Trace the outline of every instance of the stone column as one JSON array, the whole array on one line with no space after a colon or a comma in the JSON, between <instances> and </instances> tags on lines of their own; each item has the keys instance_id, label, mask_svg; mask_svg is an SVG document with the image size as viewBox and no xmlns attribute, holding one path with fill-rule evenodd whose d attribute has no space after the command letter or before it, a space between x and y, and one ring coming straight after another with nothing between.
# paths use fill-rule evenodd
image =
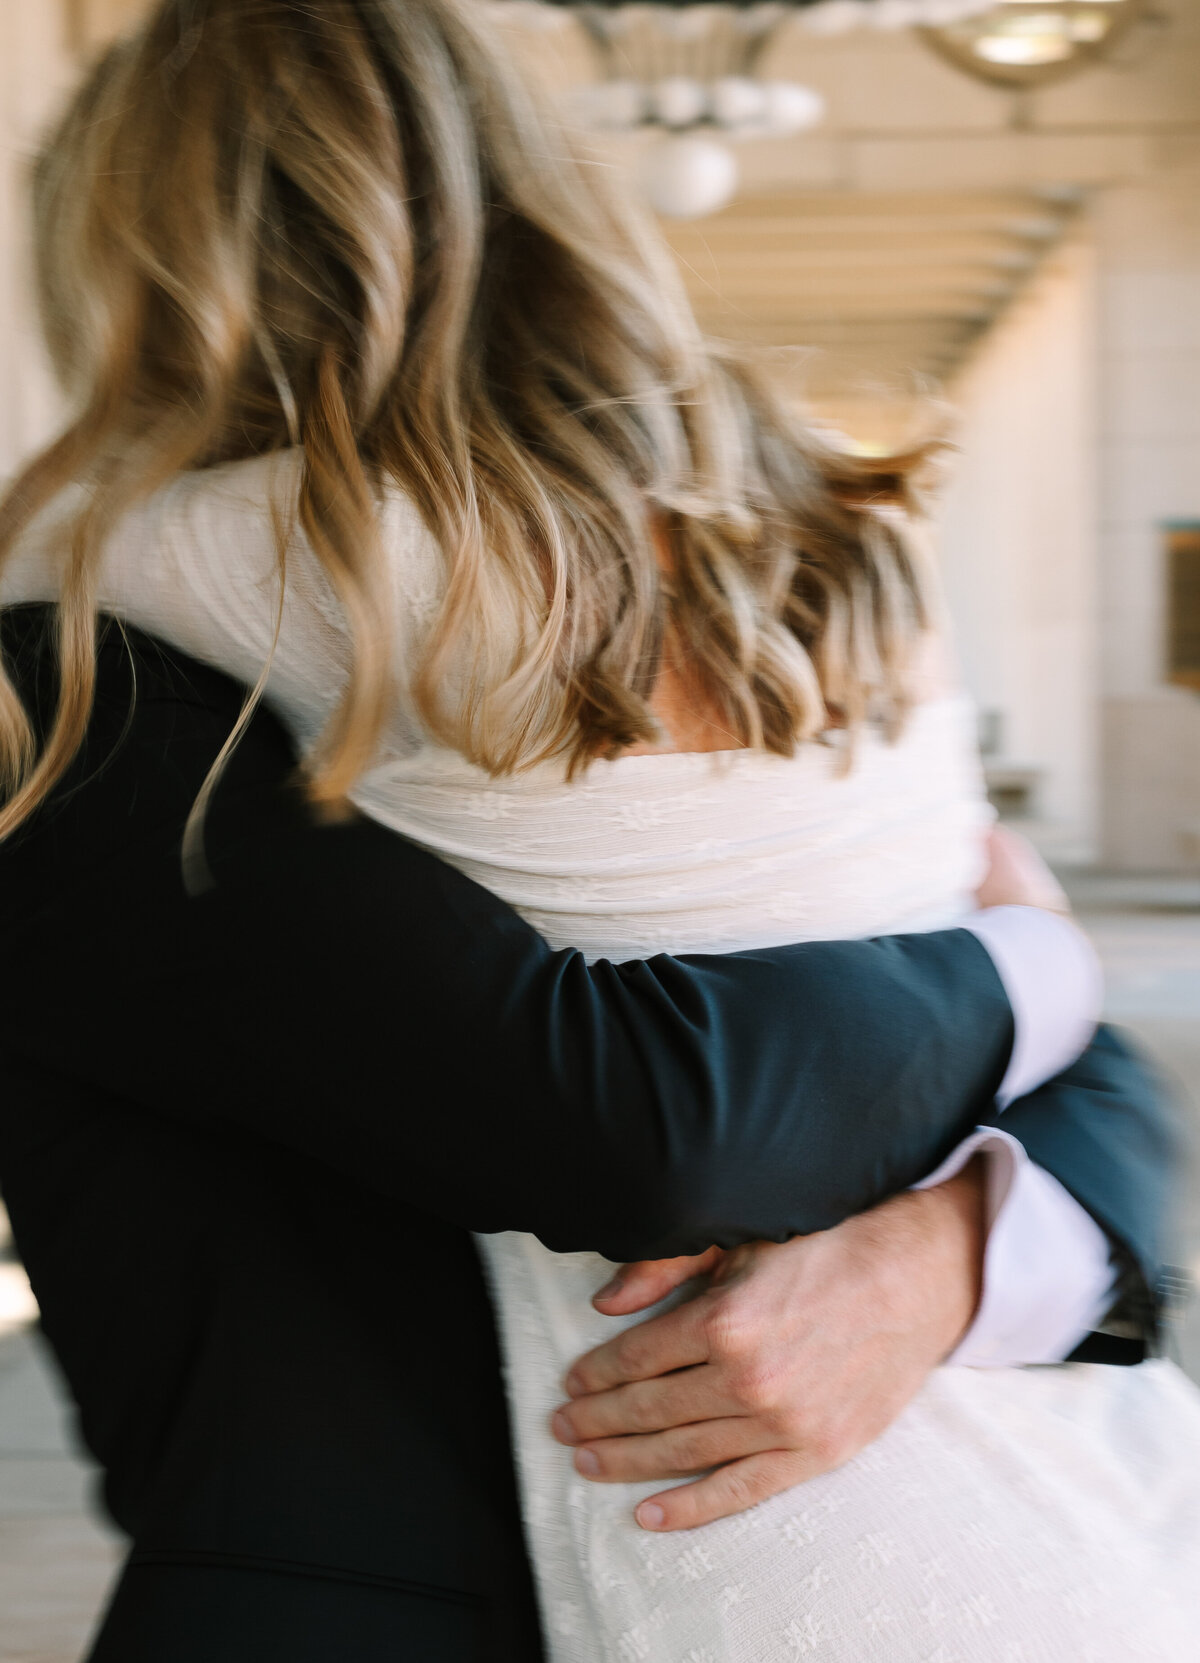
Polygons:
<instances>
[{"instance_id":1,"label":"stone column","mask_svg":"<svg viewBox=\"0 0 1200 1663\"><path fill-rule=\"evenodd\" d=\"M1100 257L1101 593L1101 652L1103 707L1103 857L1117 869L1200 871L1200 695L1167 683L1166 530L1171 523L1200 523L1200 139L1162 137L1144 179L1106 191L1096 205L1095 224Z\"/></svg>"},{"instance_id":2,"label":"stone column","mask_svg":"<svg viewBox=\"0 0 1200 1663\"><path fill-rule=\"evenodd\" d=\"M11 4L0 7L0 388L0 479L9 476L20 458L48 436L59 414L59 401L40 346L29 271L28 170L40 133L74 73L66 11L60 0L38 0L37 4Z\"/></svg>"}]
</instances>

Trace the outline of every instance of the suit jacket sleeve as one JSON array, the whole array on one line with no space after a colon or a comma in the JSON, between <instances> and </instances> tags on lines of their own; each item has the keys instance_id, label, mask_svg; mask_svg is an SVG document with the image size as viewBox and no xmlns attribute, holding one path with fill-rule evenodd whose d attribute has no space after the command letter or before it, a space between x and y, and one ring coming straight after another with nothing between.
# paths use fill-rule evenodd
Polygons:
<instances>
[{"instance_id":1,"label":"suit jacket sleeve","mask_svg":"<svg viewBox=\"0 0 1200 1663\"><path fill-rule=\"evenodd\" d=\"M1112 1240L1119 1275L1113 1317L1126 1333L1120 1337L1092 1336L1072 1355L1077 1361L1136 1362L1159 1338L1165 1224L1169 1215L1172 1183L1183 1157L1177 1122L1166 1109L1167 1096L1148 1065L1111 1029L1102 1026L1089 1050L1066 1072L990 1119L1020 1140L1032 1160L1051 1173L1099 1223Z\"/></svg>"},{"instance_id":2,"label":"suit jacket sleeve","mask_svg":"<svg viewBox=\"0 0 1200 1663\"><path fill-rule=\"evenodd\" d=\"M987 952L967 931L591 967L574 951L554 952L504 904L434 857L367 820L318 825L296 789L290 741L267 711L257 713L211 805L205 833L211 884L189 895L180 858L181 827L243 697L227 678L136 635L110 631L100 653L100 690L86 748L53 799L7 846L0 864L0 937L10 975L0 1034L21 1057L88 1081L161 1115L235 1123L249 1135L290 1145L380 1190L475 1230L529 1229L557 1250L593 1248L619 1260L823 1229L914 1182L987 1112L1012 1044L1012 1015ZM1077 1143L1085 1148L1106 1224L1122 1242L1147 1244L1162 1162L1152 1157L1136 1180L1104 1179L1126 1144L1110 1135L1112 1091L1155 1149L1163 1110L1137 1069L1102 1048L1072 1088L1074 1137L1048 1137L1036 1156L1070 1188ZM41 722L53 695L41 608L15 608L4 621L9 656ZM1053 1086L1023 1105L1023 1127L1056 1118L1060 1101Z\"/></svg>"}]
</instances>

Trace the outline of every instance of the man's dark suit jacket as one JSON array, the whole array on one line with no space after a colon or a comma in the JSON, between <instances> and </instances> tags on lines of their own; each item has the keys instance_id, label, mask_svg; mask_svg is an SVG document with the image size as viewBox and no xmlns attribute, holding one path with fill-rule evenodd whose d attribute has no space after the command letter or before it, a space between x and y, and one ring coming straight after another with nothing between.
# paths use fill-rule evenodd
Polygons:
<instances>
[{"instance_id":1,"label":"man's dark suit jacket","mask_svg":"<svg viewBox=\"0 0 1200 1663\"><path fill-rule=\"evenodd\" d=\"M103 1469L106 1506L132 1539L131 1558L92 1655L94 1663L533 1663L541 1649L520 1529L494 1330L468 1230L533 1230L555 1249L596 1249L618 1260L822 1229L915 1181L974 1123L985 1121L1012 1042L1012 1017L988 955L968 932L589 968L575 952L553 952L501 902L373 822L316 823L297 790L289 740L268 712L256 714L208 813L206 887L190 894L179 854L183 822L244 697L223 675L110 627L100 651L98 699L85 750L51 800L0 852L0 934L5 969L0 1179L53 1349L78 1403L82 1435ZM1005 1123L1104 1225L1126 1258L1151 1328L1170 1137L1158 1097L1137 1063L1107 1034L1068 1075L1008 1110ZM3 619L4 648L42 729L55 695L44 608L16 608Z\"/></svg>"}]
</instances>

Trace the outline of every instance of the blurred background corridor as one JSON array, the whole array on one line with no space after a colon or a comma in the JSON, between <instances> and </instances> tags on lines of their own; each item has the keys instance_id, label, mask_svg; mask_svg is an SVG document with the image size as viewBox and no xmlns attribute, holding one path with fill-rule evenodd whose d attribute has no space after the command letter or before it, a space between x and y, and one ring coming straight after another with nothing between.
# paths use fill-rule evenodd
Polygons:
<instances>
[{"instance_id":1,"label":"blurred background corridor","mask_svg":"<svg viewBox=\"0 0 1200 1663\"><path fill-rule=\"evenodd\" d=\"M1109 1016L1133 1029L1169 1075L1193 1138L1177 1228L1177 1263L1200 1276L1200 590L1200 0L838 0L745 7L551 5L498 0L504 43L550 85L572 119L591 126L596 165L616 168L658 208L705 329L759 348L782 385L851 446L880 451L921 436L952 409L953 450L937 511L936 538L994 801L1003 816L1033 837L1059 869L1106 963ZM71 1663L79 1656L118 1550L91 1514L87 1471L73 1456L70 1421L39 1359L29 1290L10 1250L0 1251L0 1663ZM145 0L0 0L0 477L53 431L59 406L38 343L27 265L26 168L40 131L87 58L144 8ZM1200 1380L1200 1320L1183 1316L1174 1344Z\"/></svg>"}]
</instances>

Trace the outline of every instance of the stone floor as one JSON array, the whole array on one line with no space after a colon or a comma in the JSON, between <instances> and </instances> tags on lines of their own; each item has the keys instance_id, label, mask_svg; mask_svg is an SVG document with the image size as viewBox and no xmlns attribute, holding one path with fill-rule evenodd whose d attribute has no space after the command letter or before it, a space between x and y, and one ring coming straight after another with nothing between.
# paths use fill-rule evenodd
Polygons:
<instances>
[{"instance_id":1,"label":"stone floor","mask_svg":"<svg viewBox=\"0 0 1200 1663\"><path fill-rule=\"evenodd\" d=\"M91 1474L75 1454L70 1412L60 1398L32 1333L21 1324L22 1289L17 1268L0 1266L0 1663L77 1663L120 1554L118 1539L98 1522L90 1504ZM1200 1280L1200 882L1125 880L1088 876L1070 882L1077 908L1096 940L1106 965L1110 1017L1134 1031L1163 1067L1176 1088L1191 1135L1193 1152L1176 1227L1178 1257ZM1177 1333L1178 1356L1200 1381L1200 1308L1195 1307Z\"/></svg>"},{"instance_id":2,"label":"stone floor","mask_svg":"<svg viewBox=\"0 0 1200 1663\"><path fill-rule=\"evenodd\" d=\"M98 1523L90 1501L90 1472L75 1456L69 1413L43 1363L33 1336L27 1330L0 1339L0 1663L76 1663L112 1576L120 1551L117 1537Z\"/></svg>"}]
</instances>

